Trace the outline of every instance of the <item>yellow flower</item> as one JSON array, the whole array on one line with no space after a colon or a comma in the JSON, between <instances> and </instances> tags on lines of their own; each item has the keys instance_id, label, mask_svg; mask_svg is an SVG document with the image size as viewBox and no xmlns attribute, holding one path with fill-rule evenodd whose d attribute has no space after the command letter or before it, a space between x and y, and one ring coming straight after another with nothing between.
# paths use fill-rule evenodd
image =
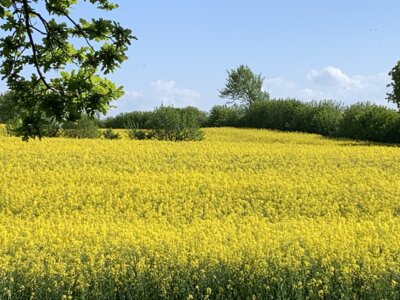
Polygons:
<instances>
[{"instance_id":1,"label":"yellow flower","mask_svg":"<svg viewBox=\"0 0 400 300\"><path fill-rule=\"evenodd\" d=\"M343 294L359 285L359 293L387 298L396 298L400 273L400 221L399 217L400 181L400 151L398 147L366 146L361 143L329 140L316 135L244 129L206 129L206 140L199 142L175 143L152 141L49 139L24 143L17 138L0 136L0 293L10 298L26 298L28 291L36 298L70 299L84 295L88 298L150 298L154 297L177 298L231 298L244 292L247 298L264 298L279 288L291 294L287 297L330 297L330 292L337 286ZM363 294L355 295L342 294L343 298L363 298Z\"/></svg>"}]
</instances>

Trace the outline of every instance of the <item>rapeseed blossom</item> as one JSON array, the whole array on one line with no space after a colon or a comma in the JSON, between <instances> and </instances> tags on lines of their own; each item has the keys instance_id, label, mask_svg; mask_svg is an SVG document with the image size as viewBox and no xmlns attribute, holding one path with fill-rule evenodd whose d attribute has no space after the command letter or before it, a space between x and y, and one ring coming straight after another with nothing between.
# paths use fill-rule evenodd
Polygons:
<instances>
[{"instance_id":1,"label":"rapeseed blossom","mask_svg":"<svg viewBox=\"0 0 400 300\"><path fill-rule=\"evenodd\" d=\"M360 142L328 140L316 135L244 129L205 129L206 139L200 142L164 142L160 141L46 139L24 143L17 138L0 136L0 299L136 299L173 298L183 299L236 298L244 299L375 298L399 299L400 295L400 149L396 147L367 145Z\"/></svg>"}]
</instances>

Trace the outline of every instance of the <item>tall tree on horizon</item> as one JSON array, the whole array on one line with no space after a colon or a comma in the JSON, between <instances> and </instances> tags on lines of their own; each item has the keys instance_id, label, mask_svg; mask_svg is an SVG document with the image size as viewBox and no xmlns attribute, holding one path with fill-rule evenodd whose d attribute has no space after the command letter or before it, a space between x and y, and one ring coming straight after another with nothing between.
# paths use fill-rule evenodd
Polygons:
<instances>
[{"instance_id":1,"label":"tall tree on horizon","mask_svg":"<svg viewBox=\"0 0 400 300\"><path fill-rule=\"evenodd\" d=\"M396 104L397 104L398 109L400 110L400 61L397 62L397 63L392 69L389 73L389 77L390 75L392 79L392 82L386 86L392 88L392 92L387 94L387 99L392 102Z\"/></svg>"},{"instance_id":2,"label":"tall tree on horizon","mask_svg":"<svg viewBox=\"0 0 400 300\"><path fill-rule=\"evenodd\" d=\"M264 78L261 74L256 75L252 71L247 65L240 65L239 67L227 71L228 77L225 86L225 88L219 91L221 98L226 98L230 99L229 103L235 103L235 101L239 101L243 106L249 106L256 101L265 100L269 100L269 94L262 89Z\"/></svg>"}]
</instances>

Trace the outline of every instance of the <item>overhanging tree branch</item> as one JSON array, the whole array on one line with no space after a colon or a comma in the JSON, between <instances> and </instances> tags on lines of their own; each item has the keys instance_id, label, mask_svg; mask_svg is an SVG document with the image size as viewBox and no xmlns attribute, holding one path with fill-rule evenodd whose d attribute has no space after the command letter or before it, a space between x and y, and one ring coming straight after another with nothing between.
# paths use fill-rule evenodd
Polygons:
<instances>
[{"instance_id":1,"label":"overhanging tree branch","mask_svg":"<svg viewBox=\"0 0 400 300\"><path fill-rule=\"evenodd\" d=\"M102 70L104 74L111 72L127 58L125 53L131 40L136 38L132 35L131 30L121 27L118 23L100 18L87 21L83 19L81 24L69 15L70 9L78 3L87 0L13 0L11 1L1 1L0 20L0 30L5 32L0 38L0 55L2 59L0 66L0 75L7 80L7 84L12 94L12 100L18 110L21 124L18 131L25 139L42 135L41 129L52 120L62 123L66 121L76 121L86 114L105 113L110 106L110 102L123 95L122 87L118 87L111 81L98 75ZM117 7L110 0L89 0L97 9L109 11ZM75 48L73 41L82 39L85 45ZM42 9L41 3L46 3L45 8L49 15L41 13L38 8ZM24 76L32 66L34 70L29 78ZM52 14L58 16L52 18Z\"/></svg>"},{"instance_id":2,"label":"overhanging tree branch","mask_svg":"<svg viewBox=\"0 0 400 300\"><path fill-rule=\"evenodd\" d=\"M56 9L55 7L50 5L48 1L49 0L45 0L46 5L50 8L53 9L66 17L74 26L81 34L82 36L85 40L87 44L91 49L94 53L96 51L90 42L86 34L83 30L81 26L67 14L64 11Z\"/></svg>"},{"instance_id":3,"label":"overhanging tree branch","mask_svg":"<svg viewBox=\"0 0 400 300\"><path fill-rule=\"evenodd\" d=\"M42 23L43 27L45 28L45 32L41 31L37 29L31 25L31 28L36 30L40 33L44 35L45 35L52 45L52 51L54 50L53 41L54 40L57 44L60 50L61 49L64 53L64 54L70 58L71 62L78 66L76 59L73 58L65 49L65 45L55 34L51 34L50 30L51 31L49 23L47 22L41 14L31 10L30 13L34 15L39 18Z\"/></svg>"},{"instance_id":4,"label":"overhanging tree branch","mask_svg":"<svg viewBox=\"0 0 400 300\"><path fill-rule=\"evenodd\" d=\"M24 15L25 21L25 26L31 47L33 55L34 64L38 74L41 80L48 90L52 90L52 91L56 92L49 84L46 79L41 70L40 65L39 67L38 55L35 42L34 41L31 29L29 11L30 13L29 5L27 0L22 0L23 4Z\"/></svg>"}]
</instances>

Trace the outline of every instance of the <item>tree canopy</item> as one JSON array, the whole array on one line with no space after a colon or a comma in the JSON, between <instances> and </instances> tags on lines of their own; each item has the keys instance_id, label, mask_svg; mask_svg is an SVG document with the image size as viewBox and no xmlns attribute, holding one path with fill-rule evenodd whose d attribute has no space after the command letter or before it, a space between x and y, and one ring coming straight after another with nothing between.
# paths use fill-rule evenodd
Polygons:
<instances>
[{"instance_id":1,"label":"tree canopy","mask_svg":"<svg viewBox=\"0 0 400 300\"><path fill-rule=\"evenodd\" d=\"M264 79L261 74L255 75L249 67L241 64L238 68L229 70L227 71L228 77L224 89L220 90L220 97L230 99L231 104L238 100L243 106L248 106L256 101L261 100L269 100L269 94L265 91L262 90L262 87Z\"/></svg>"},{"instance_id":2,"label":"tree canopy","mask_svg":"<svg viewBox=\"0 0 400 300\"><path fill-rule=\"evenodd\" d=\"M392 77L392 81L388 86L388 87L392 87L392 92L387 94L387 99L392 102L396 104L400 110L400 61L397 62L397 63L392 69L388 75Z\"/></svg>"},{"instance_id":3,"label":"tree canopy","mask_svg":"<svg viewBox=\"0 0 400 300\"><path fill-rule=\"evenodd\" d=\"M96 113L104 113L109 109L111 101L123 96L123 89L104 77L119 67L121 63L127 59L126 52L132 39L136 39L131 30L123 27L116 21L98 18L74 20L71 16L71 11L78 3L87 2L101 10L110 11L117 8L117 4L112 3L108 0L0 0L0 28L4 32L0 42L0 54L1 58L0 73L7 84L13 104L19 114L20 125L18 131L24 139L42 136L43 128L50 122L77 121L84 115L92 116Z\"/></svg>"}]
</instances>

